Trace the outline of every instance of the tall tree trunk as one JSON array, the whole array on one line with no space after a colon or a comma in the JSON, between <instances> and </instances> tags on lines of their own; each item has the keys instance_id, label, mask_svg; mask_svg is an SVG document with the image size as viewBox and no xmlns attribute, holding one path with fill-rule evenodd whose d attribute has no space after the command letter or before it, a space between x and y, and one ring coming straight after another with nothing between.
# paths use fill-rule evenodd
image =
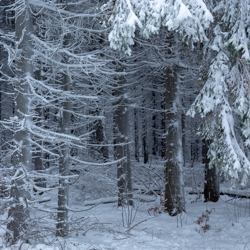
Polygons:
<instances>
[{"instance_id":1,"label":"tall tree trunk","mask_svg":"<svg viewBox=\"0 0 250 250\"><path fill-rule=\"evenodd\" d=\"M60 145L59 170L59 180L58 195L57 218L56 235L62 237L67 237L69 229L68 214L69 187L68 183L68 179L63 177L69 175L69 166L70 150L69 145L66 140L65 142L61 140ZM62 105L63 111L58 111L60 112L59 125L59 129L62 134L70 134L71 130L70 131L71 113L67 111L71 111L71 101L66 98ZM63 91L68 92L70 91L70 76L66 73L62 73L62 87ZM62 44L63 47L67 47L70 42L71 37L68 31L64 30L64 27L62 26L63 43ZM62 57L62 61L67 64L68 61L68 56L64 54ZM67 10L68 8L67 1L64 0L60 0L61 3L64 4L64 9Z\"/></svg>"},{"instance_id":2,"label":"tall tree trunk","mask_svg":"<svg viewBox=\"0 0 250 250\"><path fill-rule=\"evenodd\" d=\"M116 104L115 112L114 116L115 124L115 143L120 145L116 145L115 148L116 159L121 159L125 157L127 159L122 161L117 164L117 173L118 195L118 206L121 206L125 204L133 205L132 196L131 168L130 157L130 153L128 141L129 131L129 127L128 104L128 98L126 95L126 91L125 87L122 87L122 81L121 83L121 87L117 87L114 93L118 100Z\"/></svg>"},{"instance_id":3,"label":"tall tree trunk","mask_svg":"<svg viewBox=\"0 0 250 250\"><path fill-rule=\"evenodd\" d=\"M68 182L67 178L62 178L69 175L69 146L67 142L61 142L60 145L59 171L60 179L59 178L58 198L58 204L57 223L57 227L56 236L64 237L68 235L69 224L68 223L68 207L69 189ZM64 111L62 112L60 117L59 124L60 132L64 134L69 134L70 130L71 113L66 111L71 109L71 102L67 99L62 106ZM68 75L64 74L62 83L64 91L70 91L70 80Z\"/></svg>"},{"instance_id":4,"label":"tall tree trunk","mask_svg":"<svg viewBox=\"0 0 250 250\"><path fill-rule=\"evenodd\" d=\"M165 161L166 159L165 172L166 181L165 188L165 210L172 216L176 215L181 212L185 211L184 191L182 175L183 161L182 142L182 138L181 111L181 103L179 89L179 85L177 77L177 67L176 67L166 69L166 88L165 92L166 110L166 150Z\"/></svg>"},{"instance_id":5,"label":"tall tree trunk","mask_svg":"<svg viewBox=\"0 0 250 250\"><path fill-rule=\"evenodd\" d=\"M142 114L143 118L142 123L142 144L143 150L144 164L147 164L149 159L148 152L147 135L147 123L146 112L144 108L145 106L145 99L143 102L144 105L143 106Z\"/></svg>"},{"instance_id":6,"label":"tall tree trunk","mask_svg":"<svg viewBox=\"0 0 250 250\"><path fill-rule=\"evenodd\" d=\"M12 201L8 213L8 222L7 227L9 235L9 243L13 244L22 237L25 238L25 233L27 222L29 215L29 210L27 201L28 197L27 188L26 184L27 180L24 181L27 172L31 170L31 152L30 135L27 129L31 121L30 116L30 105L29 86L24 77L29 74L33 74L31 59L32 53L32 46L30 40L30 36L33 26L29 6L27 5L21 7L19 0L17 2L18 7L22 8L22 12L17 13L15 29L16 37L17 41L20 41L18 47L20 55L15 59L15 67L16 79L14 84L15 92L15 115L22 126L18 124L14 136L14 140L16 147L12 160L13 166L13 175L16 178L12 178L10 194Z\"/></svg>"},{"instance_id":7,"label":"tall tree trunk","mask_svg":"<svg viewBox=\"0 0 250 250\"><path fill-rule=\"evenodd\" d=\"M216 202L218 201L220 197L219 186L219 181L217 168L214 166L213 165L211 169L209 166L209 160L207 155L211 141L205 140L203 140L202 143L202 153L204 168L205 172L204 189L204 198L205 202L212 201L212 202Z\"/></svg>"},{"instance_id":8,"label":"tall tree trunk","mask_svg":"<svg viewBox=\"0 0 250 250\"><path fill-rule=\"evenodd\" d=\"M166 118L165 113L166 113L165 111L166 107L165 100L166 96L161 104L161 109L165 112L161 112L161 130L163 134L163 136L161 138L160 152L159 153L162 159L164 159L166 154L166 138L164 136L166 133Z\"/></svg>"},{"instance_id":9,"label":"tall tree trunk","mask_svg":"<svg viewBox=\"0 0 250 250\"><path fill-rule=\"evenodd\" d=\"M36 170L39 172L40 172L46 169L45 168L43 161L43 154L40 148L38 147L36 147L35 151L37 151L33 154L34 162L34 170ZM46 187L46 179L44 178L37 178L33 181L35 181L36 186L41 187ZM37 115L38 113L38 117L39 117L36 125L38 126L42 126L40 117L44 116L43 115L43 108L41 107L37 107L36 110ZM37 190L34 186L33 190L36 192Z\"/></svg>"},{"instance_id":10,"label":"tall tree trunk","mask_svg":"<svg viewBox=\"0 0 250 250\"><path fill-rule=\"evenodd\" d=\"M35 152L33 155L34 161L34 170L41 171L45 170L45 166L43 160L43 155L42 150L38 147L36 147ZM42 119L44 116L43 111L43 107L39 105L40 106L37 106L35 110L37 115L36 124L37 126L41 127L42 125ZM41 187L46 187L46 179L44 178L37 178L33 181L35 181L36 186ZM42 79L41 74L41 70L37 70L34 74L35 74L35 78L38 80L40 80ZM35 188L32 189L36 192L37 192L37 189Z\"/></svg>"},{"instance_id":11,"label":"tall tree trunk","mask_svg":"<svg viewBox=\"0 0 250 250\"><path fill-rule=\"evenodd\" d=\"M104 120L100 120L100 118L97 122L96 134L97 142L100 144L107 144L107 140L105 130ZM100 153L104 161L107 161L109 157L108 148L107 146L102 146L98 148L99 153Z\"/></svg>"},{"instance_id":12,"label":"tall tree trunk","mask_svg":"<svg viewBox=\"0 0 250 250\"><path fill-rule=\"evenodd\" d=\"M138 163L140 161L139 146L139 128L138 115L138 111L135 107L134 109L134 126L135 140L134 138L135 142L135 143L134 151L135 149L134 157L135 155L135 159Z\"/></svg>"},{"instance_id":13,"label":"tall tree trunk","mask_svg":"<svg viewBox=\"0 0 250 250\"><path fill-rule=\"evenodd\" d=\"M158 145L157 128L157 118L156 113L155 111L152 115L153 127L152 135L153 137L153 142L152 153L155 157L157 155L158 151ZM152 91L152 95L153 109L156 110L157 110L156 103L156 95L154 91ZM155 89L155 86L154 87Z\"/></svg>"}]
</instances>

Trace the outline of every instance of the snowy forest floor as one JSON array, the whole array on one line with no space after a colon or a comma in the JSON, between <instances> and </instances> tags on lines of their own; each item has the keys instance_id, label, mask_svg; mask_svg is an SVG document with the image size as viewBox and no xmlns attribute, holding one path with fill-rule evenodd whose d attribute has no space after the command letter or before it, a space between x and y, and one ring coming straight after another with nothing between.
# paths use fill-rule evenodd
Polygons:
<instances>
[{"instance_id":1,"label":"snowy forest floor","mask_svg":"<svg viewBox=\"0 0 250 250\"><path fill-rule=\"evenodd\" d=\"M0 249L63 250L131 250L136 249L140 250L195 249L250 249L250 239L249 235L250 221L250 199L230 197L226 195L221 196L219 202L215 203L209 202L204 204L202 196L188 194L188 190L186 190L186 213L175 217L171 217L165 213L154 213L153 208L158 207L160 201L152 202L135 202L135 206L130 212L136 217L129 227L124 227L127 223L127 212L117 207L116 203L100 204L87 211L75 213L71 211L70 215L71 221L75 220L68 238L57 238L50 235L44 235L43 244L39 243L29 244L19 243L11 248L5 248L2 241L0 244ZM87 209L91 206L82 206L80 202L73 205L74 209ZM3 225L0 232L2 237L5 232ZM55 224L50 227L53 231Z\"/></svg>"}]
</instances>

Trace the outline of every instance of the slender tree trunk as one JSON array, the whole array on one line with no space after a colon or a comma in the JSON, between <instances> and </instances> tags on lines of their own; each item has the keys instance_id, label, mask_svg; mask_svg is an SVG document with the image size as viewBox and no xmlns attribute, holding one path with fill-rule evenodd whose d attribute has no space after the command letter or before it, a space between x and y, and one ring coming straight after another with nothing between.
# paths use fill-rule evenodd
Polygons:
<instances>
[{"instance_id":1,"label":"slender tree trunk","mask_svg":"<svg viewBox=\"0 0 250 250\"><path fill-rule=\"evenodd\" d=\"M69 226L68 221L68 207L69 189L68 182L67 178L59 178L58 199L58 204L57 223L57 227L56 236L64 237L68 235ZM60 145L59 171L59 174L61 177L69 175L69 146L67 142L61 142ZM71 102L67 99L62 106L64 110L61 115L59 122L60 132L66 134L70 134L70 127L69 129L71 118L71 113L66 111L71 109ZM64 91L70 91L70 80L68 75L64 74L62 83Z\"/></svg>"},{"instance_id":2,"label":"slender tree trunk","mask_svg":"<svg viewBox=\"0 0 250 250\"><path fill-rule=\"evenodd\" d=\"M157 155L158 151L158 146L157 129L157 119L156 112L154 112L152 116L153 126L152 137L153 135L153 142L152 153L155 157ZM156 104L156 95L154 91L152 91L152 97L153 105L153 109L155 110L157 109Z\"/></svg>"},{"instance_id":3,"label":"slender tree trunk","mask_svg":"<svg viewBox=\"0 0 250 250\"><path fill-rule=\"evenodd\" d=\"M129 131L129 124L128 103L128 98L126 95L126 91L125 87L120 87L115 90L115 95L118 99L116 105L114 117L115 123L115 143L120 145L115 146L116 159L121 159L125 157L127 159L122 161L117 164L118 196L118 206L121 206L125 204L133 205L132 194L131 168L130 157L130 153L128 141Z\"/></svg>"},{"instance_id":4,"label":"slender tree trunk","mask_svg":"<svg viewBox=\"0 0 250 250\"><path fill-rule=\"evenodd\" d=\"M166 134L166 120L165 113L166 105L164 100L161 105L161 109L165 111L161 113L161 130L163 134L164 135ZM162 159L164 159L166 154L166 141L165 137L163 136L161 138L161 145L159 154L160 154Z\"/></svg>"},{"instance_id":5,"label":"slender tree trunk","mask_svg":"<svg viewBox=\"0 0 250 250\"><path fill-rule=\"evenodd\" d=\"M17 41L21 41L18 47L20 55L15 59L15 71L16 75L15 86L15 115L22 124L21 129L18 124L14 136L14 140L16 147L12 161L14 169L13 170L13 174L16 178L12 178L11 185L10 195L12 199L8 213L8 222L7 226L9 239L9 244L13 244L21 238L25 240L25 234L27 222L29 215L29 210L27 201L28 197L27 188L26 184L27 180L24 181L27 172L31 171L31 152L30 135L27 128L31 122L30 113L30 99L29 86L24 77L29 74L33 74L31 59L32 53L32 46L30 40L30 36L33 26L29 6L26 5L22 6L23 11L18 13L16 19L15 32ZM18 0L16 5L19 5Z\"/></svg>"},{"instance_id":6,"label":"slender tree trunk","mask_svg":"<svg viewBox=\"0 0 250 250\"><path fill-rule=\"evenodd\" d=\"M36 147L35 151L37 151L33 154L34 162L34 170L40 171L40 172L46 169L45 168L43 161L43 155L42 150L38 147ZM42 126L42 120L41 122L42 117L44 117L43 111L43 107L39 106L37 107L36 108L36 112L37 116L36 125L40 127ZM46 179L44 178L36 178L35 181L36 186L41 187L46 187ZM37 70L34 74L35 74L35 78L38 80L40 80L42 79L41 74L41 70ZM33 188L34 191L37 192L36 188ZM39 194L41 194L40 192Z\"/></svg>"},{"instance_id":7,"label":"slender tree trunk","mask_svg":"<svg viewBox=\"0 0 250 250\"><path fill-rule=\"evenodd\" d=\"M166 150L165 161L166 159L165 172L166 181L165 188L165 210L172 216L176 215L181 212L185 211L184 191L183 184L182 173L183 163L182 140L181 110L181 103L177 75L177 67L167 68L166 73L166 88L165 92L166 108Z\"/></svg>"},{"instance_id":8,"label":"slender tree trunk","mask_svg":"<svg viewBox=\"0 0 250 250\"><path fill-rule=\"evenodd\" d=\"M138 116L138 110L137 112L136 108L134 108L134 125L135 141L135 145L134 150L135 148L135 155L134 153L135 159L138 163L140 161L139 157L140 159L139 148L139 131Z\"/></svg>"},{"instance_id":9,"label":"slender tree trunk","mask_svg":"<svg viewBox=\"0 0 250 250\"><path fill-rule=\"evenodd\" d=\"M98 120L97 123L96 134L97 142L100 144L107 143L106 135L105 130L104 121L102 120ZM108 147L106 146L102 146L98 148L98 150L101 155L103 159L103 161L107 161L109 156L108 149Z\"/></svg>"},{"instance_id":10,"label":"slender tree trunk","mask_svg":"<svg viewBox=\"0 0 250 250\"><path fill-rule=\"evenodd\" d=\"M205 172L204 189L204 198L205 202L212 201L212 202L216 202L218 201L220 197L219 186L219 181L217 168L214 166L213 165L211 169L209 166L209 160L207 156L207 155L211 141L203 140L202 143L202 153L204 168Z\"/></svg>"},{"instance_id":11,"label":"slender tree trunk","mask_svg":"<svg viewBox=\"0 0 250 250\"><path fill-rule=\"evenodd\" d=\"M69 227L68 216L68 212L69 190L68 179L63 177L69 175L69 166L70 150L68 142L61 141L60 144L59 172L59 180L58 197L57 218L56 235L61 237L65 237L68 235ZM70 100L65 99L65 100L62 104L63 111L60 112L59 125L60 132L63 134L70 134L71 130L70 131L71 114L68 110L71 110L71 104ZM71 84L70 83L70 76L63 72L62 77L62 81L63 91L69 92ZM63 47L67 47L70 41L71 37L64 29L62 26L63 43L62 44ZM67 64L68 59L68 55L62 55L62 61ZM61 3L65 5L65 10L68 8L66 0L60 0Z\"/></svg>"},{"instance_id":12,"label":"slender tree trunk","mask_svg":"<svg viewBox=\"0 0 250 250\"><path fill-rule=\"evenodd\" d=\"M33 154L34 162L34 170L40 171L40 172L46 169L45 168L43 161L43 155L41 150L38 146L35 151L37 151ZM36 185L39 187L46 187L46 179L44 178L37 178L34 180ZM43 115L43 108L41 107L37 107L36 110L37 115L38 113L38 117L42 117ZM36 125L38 126L42 126L41 121L39 120ZM37 191L35 187L34 189L35 193Z\"/></svg>"},{"instance_id":13,"label":"slender tree trunk","mask_svg":"<svg viewBox=\"0 0 250 250\"><path fill-rule=\"evenodd\" d=\"M148 154L147 136L147 122L145 109L143 109L142 113L143 117L142 126L142 142L143 150L144 164L147 164L148 162L149 157Z\"/></svg>"},{"instance_id":14,"label":"slender tree trunk","mask_svg":"<svg viewBox=\"0 0 250 250\"><path fill-rule=\"evenodd\" d=\"M147 164L149 159L148 148L148 140L147 142L148 136L148 130L147 132L148 127L147 120L146 105L146 101L147 95L146 97L146 92L143 86L142 87L141 91L143 100L142 101L142 139L141 137L142 141L143 156L143 160L144 164Z\"/></svg>"}]
</instances>

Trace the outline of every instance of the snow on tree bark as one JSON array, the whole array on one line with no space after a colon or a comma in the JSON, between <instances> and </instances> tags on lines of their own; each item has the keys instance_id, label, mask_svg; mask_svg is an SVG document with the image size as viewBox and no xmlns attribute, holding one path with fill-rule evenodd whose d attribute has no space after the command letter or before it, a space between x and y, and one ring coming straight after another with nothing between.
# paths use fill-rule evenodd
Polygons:
<instances>
[{"instance_id":1,"label":"snow on tree bark","mask_svg":"<svg viewBox=\"0 0 250 250\"><path fill-rule=\"evenodd\" d=\"M216 202L219 200L220 196L219 186L218 169L214 166L209 166L209 160L207 154L208 154L209 146L211 142L212 141L209 141L203 140L202 145L202 153L204 168L205 172L204 189L204 198L205 202L212 201L212 202Z\"/></svg>"},{"instance_id":2,"label":"snow on tree bark","mask_svg":"<svg viewBox=\"0 0 250 250\"><path fill-rule=\"evenodd\" d=\"M128 101L128 97L126 93L126 87L123 86L125 79L122 79L116 88L114 92L115 96L118 100L116 104L114 116L115 126L115 155L117 159L121 159L126 157L126 160L123 160L117 164L117 174L118 196L118 206L121 206L125 204L133 205L132 194L131 168L129 143L128 139L129 133L129 122Z\"/></svg>"},{"instance_id":3,"label":"snow on tree bark","mask_svg":"<svg viewBox=\"0 0 250 250\"><path fill-rule=\"evenodd\" d=\"M15 72L16 75L14 80L15 96L15 114L14 121L16 125L14 136L14 141L16 148L13 154L13 176L11 182L10 196L12 200L8 214L8 225L7 223L8 235L10 244L13 244L21 238L25 238L25 232L27 225L27 221L29 217L29 209L27 201L28 198L26 173L31 170L31 165L32 161L31 154L30 133L26 130L30 125L31 114L30 111L30 93L28 84L25 77L33 74L33 70L31 61L32 51L32 47L30 39L30 36L33 30L32 16L27 2L23 2L22 5L17 0L17 10L15 26L15 36L16 34L18 56L14 62Z\"/></svg>"},{"instance_id":4,"label":"snow on tree bark","mask_svg":"<svg viewBox=\"0 0 250 250\"><path fill-rule=\"evenodd\" d=\"M182 177L183 160L182 143L182 138L181 113L180 111L181 107L181 103L178 82L177 74L178 68L175 66L166 69L166 88L165 92L166 110L165 118L166 122L166 138L165 136L166 143L165 148L166 146L165 161L166 159L165 168L165 210L172 216L174 216L184 211L185 211L184 189L183 185L184 185Z\"/></svg>"},{"instance_id":5,"label":"snow on tree bark","mask_svg":"<svg viewBox=\"0 0 250 250\"><path fill-rule=\"evenodd\" d=\"M67 142L60 142L60 147L59 170L60 175L59 180L58 197L57 228L56 235L59 236L64 237L68 235L68 231L69 227L68 222L68 204L69 192L68 179L63 177L69 175L69 146ZM60 114L59 123L60 132L64 134L69 134L69 127L71 120L71 113L69 112L71 108L71 104L70 100L65 100L62 105L63 109ZM70 80L68 75L64 74L62 82L64 92L65 91L70 91Z\"/></svg>"}]
</instances>

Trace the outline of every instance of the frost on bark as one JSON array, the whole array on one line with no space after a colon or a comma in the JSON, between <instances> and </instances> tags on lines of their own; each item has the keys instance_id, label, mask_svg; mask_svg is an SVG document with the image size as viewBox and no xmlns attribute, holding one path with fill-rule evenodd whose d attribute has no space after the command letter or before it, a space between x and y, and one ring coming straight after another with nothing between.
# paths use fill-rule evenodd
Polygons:
<instances>
[{"instance_id":1,"label":"frost on bark","mask_svg":"<svg viewBox=\"0 0 250 250\"><path fill-rule=\"evenodd\" d=\"M129 125L128 102L128 98L126 92L126 88L122 86L122 82L121 85L117 86L114 94L117 99L114 116L115 126L115 153L116 159L127 158L121 161L117 165L117 174L118 196L118 206L121 206L125 204L133 205L132 196L131 168L130 157L130 153L128 141L129 131Z\"/></svg>"},{"instance_id":2,"label":"frost on bark","mask_svg":"<svg viewBox=\"0 0 250 250\"><path fill-rule=\"evenodd\" d=\"M40 147L36 147L35 150L34 154L33 152L34 164L34 170L40 172L45 170L45 165L43 159L43 153ZM44 117L44 109L42 105L38 105L35 110L36 112L36 120L35 118L33 122L36 123L36 126L42 127L42 117ZM36 178L34 181L34 182L36 186L33 187L33 190L35 193L42 194L42 192L38 192L37 187L41 187L45 188L46 186L46 179L44 178ZM41 71L42 70L38 70L34 72L35 78L38 80L42 80ZM38 142L41 146L42 146L42 143Z\"/></svg>"},{"instance_id":3,"label":"frost on bark","mask_svg":"<svg viewBox=\"0 0 250 250\"><path fill-rule=\"evenodd\" d=\"M205 172L204 189L204 201L207 202L209 201L216 202L220 199L219 185L218 171L217 168L215 166L209 167L209 160L207 155L211 141L207 140L203 140L202 145L202 153L204 168Z\"/></svg>"},{"instance_id":4,"label":"frost on bark","mask_svg":"<svg viewBox=\"0 0 250 250\"><path fill-rule=\"evenodd\" d=\"M62 141L60 144L59 172L60 177L59 181L58 196L57 229L56 234L57 236L64 237L68 235L69 224L68 223L68 203L69 189L68 182L67 178L62 178L69 175L69 146L67 142ZM66 111L71 109L71 103L68 99L62 104L63 110L60 115L59 126L60 132L64 134L68 134L70 130L69 129L71 118L71 113ZM64 91L70 91L70 80L68 76L64 73L62 82Z\"/></svg>"},{"instance_id":5,"label":"frost on bark","mask_svg":"<svg viewBox=\"0 0 250 250\"><path fill-rule=\"evenodd\" d=\"M172 216L174 216L184 211L185 211L184 191L183 184L182 173L183 163L182 140L181 110L181 103L177 75L177 67L175 67L166 69L166 78L165 101L166 113L165 117L166 123L166 141L165 148L166 146L165 157L166 162L165 167L165 211L169 213Z\"/></svg>"},{"instance_id":6,"label":"frost on bark","mask_svg":"<svg viewBox=\"0 0 250 250\"><path fill-rule=\"evenodd\" d=\"M15 127L14 138L15 150L12 157L13 171L13 176L11 180L11 188L10 192L11 202L8 213L7 236L9 244L13 244L20 239L25 239L25 232L27 228L27 222L29 215L29 210L27 200L28 198L26 173L31 170L31 152L30 135L27 129L30 123L30 99L29 86L25 78L26 75L33 74L31 59L32 54L30 38L33 25L29 7L25 2L23 6L18 6L20 10L17 15L15 25L15 33L17 41L18 51L18 55L15 60L14 64L15 76L14 84L15 94L15 116L14 121ZM17 1L17 5L20 5L19 1Z\"/></svg>"}]
</instances>

